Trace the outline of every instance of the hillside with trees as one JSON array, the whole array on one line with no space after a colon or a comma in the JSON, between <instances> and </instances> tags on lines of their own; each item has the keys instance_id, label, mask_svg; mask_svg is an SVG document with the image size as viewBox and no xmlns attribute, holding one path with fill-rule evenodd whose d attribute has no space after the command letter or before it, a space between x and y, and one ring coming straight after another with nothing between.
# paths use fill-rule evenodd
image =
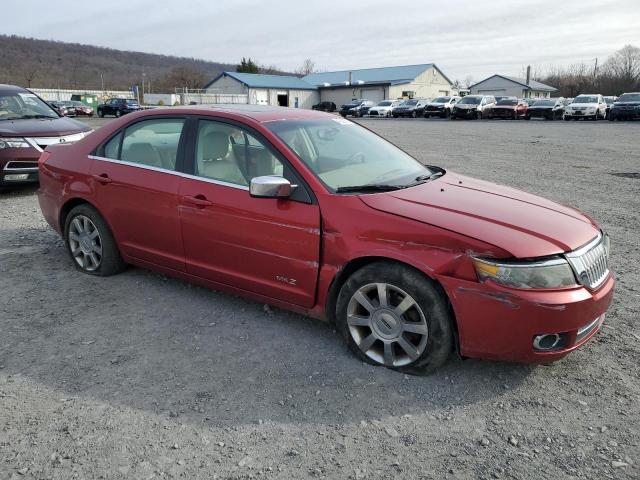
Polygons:
<instances>
[{"instance_id":1,"label":"hillside with trees","mask_svg":"<svg viewBox=\"0 0 640 480\"><path fill-rule=\"evenodd\" d=\"M132 85L145 86L145 92L173 92L175 88L201 88L212 79L223 71L236 71L236 65L206 61L197 59L119 50L80 44L12 36L0 35L0 83L12 84L26 87L43 88L115 90L129 90ZM257 66L258 70L273 73L282 73L277 68Z\"/></svg>"}]
</instances>

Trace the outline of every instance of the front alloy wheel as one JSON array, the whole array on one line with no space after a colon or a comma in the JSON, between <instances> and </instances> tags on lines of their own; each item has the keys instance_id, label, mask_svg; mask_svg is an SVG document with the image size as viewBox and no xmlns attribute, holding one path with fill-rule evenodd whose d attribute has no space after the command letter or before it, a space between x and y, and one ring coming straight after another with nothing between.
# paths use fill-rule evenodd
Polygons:
<instances>
[{"instance_id":1,"label":"front alloy wheel","mask_svg":"<svg viewBox=\"0 0 640 480\"><path fill-rule=\"evenodd\" d=\"M452 322L444 293L428 278L421 272L405 265L389 261L378 261L370 264L355 272L341 287L336 308L336 323L351 350L362 360L375 365L382 366L411 374L427 374L445 362L453 346Z\"/></svg>"},{"instance_id":2,"label":"front alloy wheel","mask_svg":"<svg viewBox=\"0 0 640 480\"><path fill-rule=\"evenodd\" d=\"M347 321L350 333L354 341L365 355L375 362L390 367L404 366L417 360L424 351L428 340L428 328L424 313L414 298L398 287L387 283L374 283L363 286L353 294L347 308Z\"/></svg>"}]
</instances>

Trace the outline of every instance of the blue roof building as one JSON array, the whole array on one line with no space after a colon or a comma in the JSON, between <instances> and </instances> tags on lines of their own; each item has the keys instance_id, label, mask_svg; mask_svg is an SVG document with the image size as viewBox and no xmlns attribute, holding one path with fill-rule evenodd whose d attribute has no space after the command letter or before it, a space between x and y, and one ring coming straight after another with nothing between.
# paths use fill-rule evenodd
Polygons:
<instances>
[{"instance_id":1,"label":"blue roof building","mask_svg":"<svg viewBox=\"0 0 640 480\"><path fill-rule=\"evenodd\" d=\"M209 93L228 94L247 94L248 103L308 108L321 101L330 101L340 105L359 98L375 101L389 99L422 97L427 98L455 93L449 78L434 63L313 73L303 77L288 75L272 75L224 72L209 83L205 88Z\"/></svg>"}]
</instances>

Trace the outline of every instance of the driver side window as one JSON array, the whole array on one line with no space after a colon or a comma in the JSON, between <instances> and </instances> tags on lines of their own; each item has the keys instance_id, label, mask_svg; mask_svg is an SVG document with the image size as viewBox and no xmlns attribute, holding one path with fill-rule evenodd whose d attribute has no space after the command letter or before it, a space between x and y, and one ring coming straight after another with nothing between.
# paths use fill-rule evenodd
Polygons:
<instances>
[{"instance_id":1,"label":"driver side window","mask_svg":"<svg viewBox=\"0 0 640 480\"><path fill-rule=\"evenodd\" d=\"M199 123L196 150L195 174L202 177L242 186L248 186L252 178L268 175L284 176L283 165L263 143L245 130L237 126L215 121L201 120Z\"/></svg>"}]
</instances>

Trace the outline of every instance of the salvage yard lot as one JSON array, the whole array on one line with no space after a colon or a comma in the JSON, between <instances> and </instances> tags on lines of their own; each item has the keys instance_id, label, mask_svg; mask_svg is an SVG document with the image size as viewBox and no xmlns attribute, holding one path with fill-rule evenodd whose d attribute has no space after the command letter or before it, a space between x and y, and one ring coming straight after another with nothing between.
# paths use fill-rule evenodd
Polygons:
<instances>
[{"instance_id":1,"label":"salvage yard lot","mask_svg":"<svg viewBox=\"0 0 640 480\"><path fill-rule=\"evenodd\" d=\"M640 123L415 120L360 120L425 163L530 191L579 208L597 219L612 238L612 264L618 278L616 295L602 331L586 346L555 365L538 367L454 358L431 377L410 377L360 363L347 350L333 326L135 268L113 278L95 278L77 272L72 266L61 241L42 219L33 187L0 194L0 292L0 478L30 478L296 478L640 478L640 326L640 178ZM94 128L111 120L87 120Z\"/></svg>"}]
</instances>

